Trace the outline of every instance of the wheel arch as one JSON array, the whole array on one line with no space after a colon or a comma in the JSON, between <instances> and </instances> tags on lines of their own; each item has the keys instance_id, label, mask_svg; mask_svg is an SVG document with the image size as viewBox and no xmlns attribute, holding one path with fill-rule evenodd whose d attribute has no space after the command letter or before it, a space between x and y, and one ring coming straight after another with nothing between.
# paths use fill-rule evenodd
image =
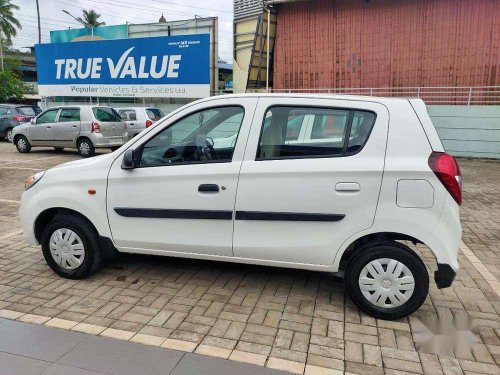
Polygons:
<instances>
[{"instance_id":1,"label":"wheel arch","mask_svg":"<svg viewBox=\"0 0 500 375\"><path fill-rule=\"evenodd\" d=\"M55 217L59 215L64 215L64 214L77 216L89 223L89 224L95 231L99 237L99 232L95 226L86 216L79 212L68 208L60 207L53 207L45 210L41 212L38 216L35 221L34 228L34 232L36 240L41 243L42 236L44 231L47 226L53 219Z\"/></svg>"},{"instance_id":2,"label":"wheel arch","mask_svg":"<svg viewBox=\"0 0 500 375\"><path fill-rule=\"evenodd\" d=\"M410 235L401 233L393 232L376 232L363 235L357 238L350 243L343 251L338 262L338 270L345 270L346 266L359 249L363 246L369 243L373 243L373 244L390 241L409 241L415 244L420 243L426 245L423 241L417 238Z\"/></svg>"}]
</instances>

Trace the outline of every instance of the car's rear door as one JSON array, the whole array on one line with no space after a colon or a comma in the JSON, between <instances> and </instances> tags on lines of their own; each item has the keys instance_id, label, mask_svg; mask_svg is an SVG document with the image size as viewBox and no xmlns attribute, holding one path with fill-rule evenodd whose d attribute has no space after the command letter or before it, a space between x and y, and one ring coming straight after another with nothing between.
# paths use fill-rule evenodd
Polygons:
<instances>
[{"instance_id":1,"label":"car's rear door","mask_svg":"<svg viewBox=\"0 0 500 375\"><path fill-rule=\"evenodd\" d=\"M344 241L354 234L371 226L373 222L383 174L388 125L388 111L381 104L359 101L304 98L269 98L260 99L254 118L255 125L250 134L240 174L236 201L233 246L234 256L280 262L325 265L333 264L336 252ZM306 117L300 131L296 127L295 121L300 114ZM314 128L305 137L302 129L305 125L309 129ZM268 128L262 130L262 124L268 124Z\"/></svg>"},{"instance_id":2,"label":"car's rear door","mask_svg":"<svg viewBox=\"0 0 500 375\"><path fill-rule=\"evenodd\" d=\"M74 108L62 108L55 125L55 136L54 140L57 145L62 147L65 146L71 146L75 144L76 139L80 132L81 122L81 117L80 108L76 107Z\"/></svg>"}]
</instances>

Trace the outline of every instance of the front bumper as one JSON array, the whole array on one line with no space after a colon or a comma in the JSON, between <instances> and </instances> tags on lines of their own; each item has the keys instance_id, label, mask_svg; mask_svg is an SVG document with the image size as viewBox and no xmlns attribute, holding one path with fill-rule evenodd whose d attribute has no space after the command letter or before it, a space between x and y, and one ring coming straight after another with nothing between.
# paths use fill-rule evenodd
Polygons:
<instances>
[{"instance_id":1,"label":"front bumper","mask_svg":"<svg viewBox=\"0 0 500 375\"><path fill-rule=\"evenodd\" d=\"M35 235L35 222L40 212L37 200L35 191L37 187L37 185L26 191L22 194L20 206L19 210L19 214L23 230L23 237L26 242L32 245L39 245Z\"/></svg>"},{"instance_id":2,"label":"front bumper","mask_svg":"<svg viewBox=\"0 0 500 375\"><path fill-rule=\"evenodd\" d=\"M437 263L438 267L438 269L434 274L434 279L436 284L439 289L444 288L450 287L455 278L456 274L456 273L450 265L441 263Z\"/></svg>"}]
</instances>

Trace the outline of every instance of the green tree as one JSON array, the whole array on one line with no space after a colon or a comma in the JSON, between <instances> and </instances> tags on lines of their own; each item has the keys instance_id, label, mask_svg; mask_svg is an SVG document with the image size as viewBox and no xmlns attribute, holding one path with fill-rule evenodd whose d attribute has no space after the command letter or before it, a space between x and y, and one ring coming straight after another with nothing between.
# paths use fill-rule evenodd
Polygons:
<instances>
[{"instance_id":1,"label":"green tree","mask_svg":"<svg viewBox=\"0 0 500 375\"><path fill-rule=\"evenodd\" d=\"M24 83L18 75L17 73L11 70L6 70L1 72L0 73L0 102L14 101L18 101L23 98L24 90Z\"/></svg>"},{"instance_id":2,"label":"green tree","mask_svg":"<svg viewBox=\"0 0 500 375\"><path fill-rule=\"evenodd\" d=\"M0 33L4 36L6 40L10 43L13 37L17 36L17 29L21 29L21 25L19 21L15 17L13 13L14 10L20 10L19 6L12 3L11 4L11 0L0 0Z\"/></svg>"},{"instance_id":3,"label":"green tree","mask_svg":"<svg viewBox=\"0 0 500 375\"><path fill-rule=\"evenodd\" d=\"M83 10L83 17L78 17L77 20L85 25L87 26L85 27L91 28L100 26L104 26L106 23L102 21L98 21L101 17L102 16L93 10Z\"/></svg>"}]
</instances>

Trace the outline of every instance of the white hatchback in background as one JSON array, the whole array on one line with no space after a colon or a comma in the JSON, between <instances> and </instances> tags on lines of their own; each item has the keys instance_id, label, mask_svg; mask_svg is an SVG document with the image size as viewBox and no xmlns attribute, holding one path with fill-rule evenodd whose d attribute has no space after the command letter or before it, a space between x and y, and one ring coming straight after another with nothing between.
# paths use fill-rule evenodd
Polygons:
<instances>
[{"instance_id":1,"label":"white hatchback in background","mask_svg":"<svg viewBox=\"0 0 500 375\"><path fill-rule=\"evenodd\" d=\"M156 108L152 107L121 107L115 109L120 115L127 125L128 135L129 133L129 138L132 138L166 115L160 110Z\"/></svg>"},{"instance_id":2,"label":"white hatchback in background","mask_svg":"<svg viewBox=\"0 0 500 375\"><path fill-rule=\"evenodd\" d=\"M438 262L434 277L438 288L450 287L458 268L457 257L461 235L459 208L461 201L461 177L457 161L445 152L421 100L349 96L253 94L212 97L191 103L175 111L130 141L118 152L85 161L70 162L34 175L27 180L20 208L24 237L31 244L40 244L47 263L60 276L77 279L88 276L120 252L162 255L287 267L343 274L347 291L354 302L367 313L377 318L397 319L416 311L426 299L429 287L428 271L421 258L403 242L425 243Z\"/></svg>"}]
</instances>

